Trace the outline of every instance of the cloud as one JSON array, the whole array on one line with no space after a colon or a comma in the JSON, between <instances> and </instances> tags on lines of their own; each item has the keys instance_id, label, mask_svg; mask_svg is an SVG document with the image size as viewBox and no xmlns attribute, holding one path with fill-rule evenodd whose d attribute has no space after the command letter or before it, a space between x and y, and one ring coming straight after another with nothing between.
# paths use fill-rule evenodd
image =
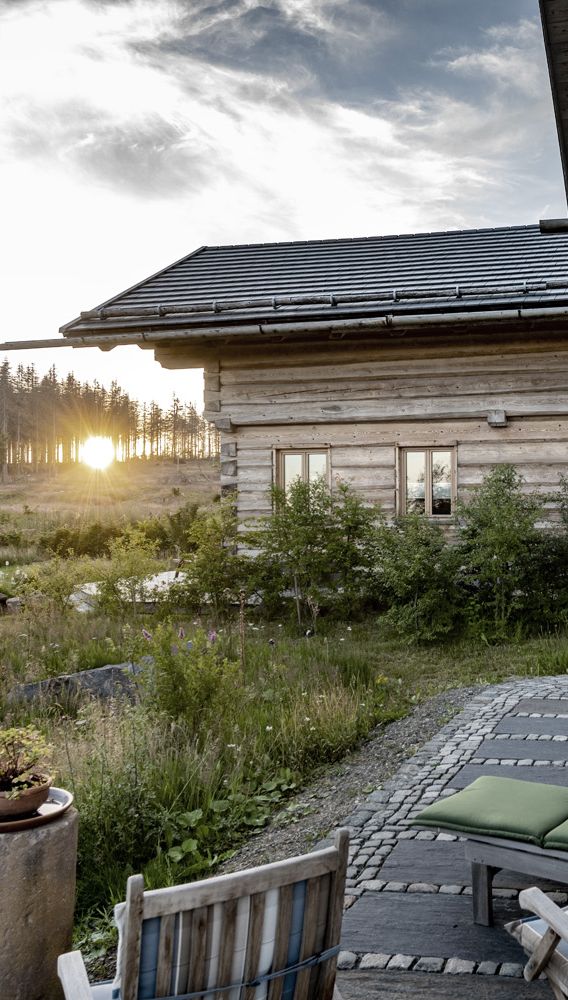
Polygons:
<instances>
[{"instance_id":1,"label":"cloud","mask_svg":"<svg viewBox=\"0 0 568 1000\"><path fill-rule=\"evenodd\" d=\"M445 67L448 71L479 82L484 79L491 86L498 86L500 90L519 91L532 102L536 95L540 96L545 88L546 71L543 53L542 32L539 24L534 20L524 19L514 25L496 25L486 30L487 46L477 50L470 49L454 55L449 52Z\"/></svg>"}]
</instances>

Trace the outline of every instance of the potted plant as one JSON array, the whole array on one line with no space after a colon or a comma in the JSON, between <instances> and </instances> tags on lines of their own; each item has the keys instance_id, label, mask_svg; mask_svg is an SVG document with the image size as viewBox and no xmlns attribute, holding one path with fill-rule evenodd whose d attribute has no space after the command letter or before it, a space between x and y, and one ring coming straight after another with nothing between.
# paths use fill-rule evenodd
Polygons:
<instances>
[{"instance_id":1,"label":"potted plant","mask_svg":"<svg viewBox=\"0 0 568 1000\"><path fill-rule=\"evenodd\" d=\"M32 814L46 801L53 779L48 769L54 749L34 726L0 729L0 822Z\"/></svg>"}]
</instances>

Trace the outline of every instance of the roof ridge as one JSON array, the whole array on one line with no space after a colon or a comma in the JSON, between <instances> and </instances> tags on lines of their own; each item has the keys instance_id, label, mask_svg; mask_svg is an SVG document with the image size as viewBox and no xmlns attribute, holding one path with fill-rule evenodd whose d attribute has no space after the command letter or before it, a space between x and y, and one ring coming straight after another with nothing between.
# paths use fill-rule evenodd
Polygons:
<instances>
[{"instance_id":1,"label":"roof ridge","mask_svg":"<svg viewBox=\"0 0 568 1000\"><path fill-rule=\"evenodd\" d=\"M202 251L262 248L269 247L304 246L316 246L337 244L362 243L375 241L413 239L427 237L465 235L491 233L525 232L531 230L540 231L538 223L519 225L457 229L443 230L429 230L413 232L391 233L368 236L342 237L334 237L318 239L270 241L248 243L226 244L208 244L201 247Z\"/></svg>"}]
</instances>

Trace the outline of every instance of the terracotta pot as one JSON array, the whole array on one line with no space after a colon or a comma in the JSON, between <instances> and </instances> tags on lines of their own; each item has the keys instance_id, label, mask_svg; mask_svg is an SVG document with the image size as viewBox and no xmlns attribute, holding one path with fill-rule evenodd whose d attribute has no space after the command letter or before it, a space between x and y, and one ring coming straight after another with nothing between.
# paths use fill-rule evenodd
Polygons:
<instances>
[{"instance_id":1,"label":"terracotta pot","mask_svg":"<svg viewBox=\"0 0 568 1000\"><path fill-rule=\"evenodd\" d=\"M47 800L52 782L52 778L46 774L44 783L25 788L20 791L17 797L11 797L9 792L0 792L0 828L3 820L10 820L20 816L26 816L35 813L43 803Z\"/></svg>"}]
</instances>

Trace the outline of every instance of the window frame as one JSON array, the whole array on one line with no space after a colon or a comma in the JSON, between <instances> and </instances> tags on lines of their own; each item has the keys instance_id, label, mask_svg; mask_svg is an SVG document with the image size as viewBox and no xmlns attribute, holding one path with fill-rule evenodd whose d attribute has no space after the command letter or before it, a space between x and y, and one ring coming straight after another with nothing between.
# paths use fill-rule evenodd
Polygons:
<instances>
[{"instance_id":1,"label":"window frame","mask_svg":"<svg viewBox=\"0 0 568 1000\"><path fill-rule=\"evenodd\" d=\"M421 445L399 446L398 451L398 501L397 508L399 516L405 516L408 512L406 508L407 462L407 454L412 453L425 453L425 509L422 515L437 523L451 522L455 516L457 497L457 445L453 444ZM437 452L450 452L450 467L451 487L450 492L451 514L436 514L432 512L432 455Z\"/></svg>"},{"instance_id":2,"label":"window frame","mask_svg":"<svg viewBox=\"0 0 568 1000\"><path fill-rule=\"evenodd\" d=\"M291 446L273 448L274 454L274 461L273 466L275 473L275 485L280 489L285 490L284 469L285 456L289 454L302 456L302 474L300 478L302 482L309 482L308 461L308 455L313 454L324 455L326 463L326 472L323 478L329 488L331 489L331 472L330 449L329 445L316 446L315 445L297 447Z\"/></svg>"}]
</instances>

